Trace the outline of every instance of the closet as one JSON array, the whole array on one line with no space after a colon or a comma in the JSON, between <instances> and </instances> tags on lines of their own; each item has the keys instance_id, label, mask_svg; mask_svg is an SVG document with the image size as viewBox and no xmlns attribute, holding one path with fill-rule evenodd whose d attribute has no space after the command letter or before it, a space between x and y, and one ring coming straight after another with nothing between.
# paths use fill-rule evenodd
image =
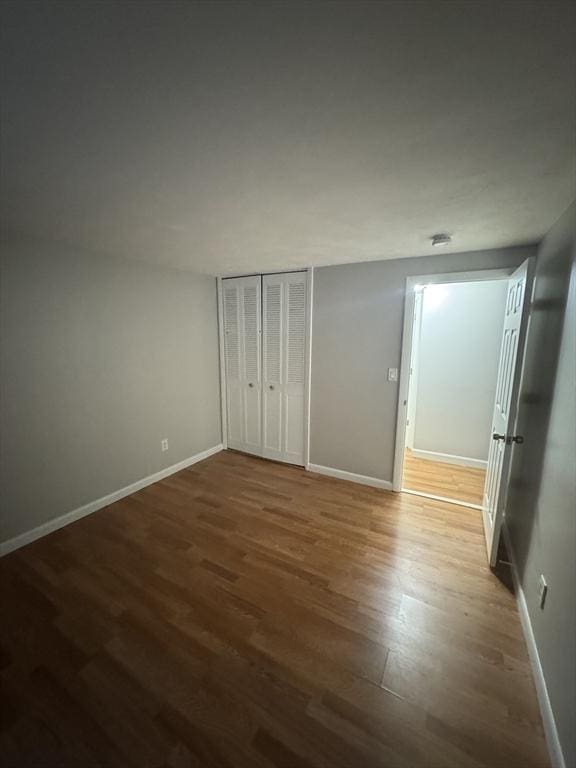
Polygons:
<instances>
[{"instance_id":1,"label":"closet","mask_svg":"<svg viewBox=\"0 0 576 768\"><path fill-rule=\"evenodd\" d=\"M306 314L307 272L285 273L222 279L222 298L228 447L272 459L300 465L304 464L306 353Z\"/></svg>"}]
</instances>

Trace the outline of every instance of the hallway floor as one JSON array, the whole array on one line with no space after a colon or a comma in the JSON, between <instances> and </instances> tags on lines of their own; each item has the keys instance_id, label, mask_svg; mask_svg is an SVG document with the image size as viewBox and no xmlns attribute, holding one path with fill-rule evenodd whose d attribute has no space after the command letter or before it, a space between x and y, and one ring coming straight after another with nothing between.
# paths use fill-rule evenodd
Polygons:
<instances>
[{"instance_id":1,"label":"hallway floor","mask_svg":"<svg viewBox=\"0 0 576 768\"><path fill-rule=\"evenodd\" d=\"M486 473L484 469L462 466L415 457L410 449L406 449L404 463L403 488L457 500L464 502L482 506L485 477Z\"/></svg>"}]
</instances>

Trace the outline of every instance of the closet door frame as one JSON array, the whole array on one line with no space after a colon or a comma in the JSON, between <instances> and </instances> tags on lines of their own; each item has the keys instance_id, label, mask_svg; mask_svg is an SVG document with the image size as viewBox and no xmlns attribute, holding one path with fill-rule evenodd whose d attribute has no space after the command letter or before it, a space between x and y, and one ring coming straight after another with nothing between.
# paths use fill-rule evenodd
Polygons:
<instances>
[{"instance_id":1,"label":"closet door frame","mask_svg":"<svg viewBox=\"0 0 576 768\"><path fill-rule=\"evenodd\" d=\"M268 271L260 274L282 274L292 272L306 272L306 323L305 346L305 374L304 397L304 466L308 469L310 450L310 402L311 380L313 304L313 289L314 268L279 270ZM222 442L224 449L228 448L227 411L227 397L225 355L224 320L222 281L227 278L252 276L256 273L236 274L217 277L218 322L220 367L221 418L222 430Z\"/></svg>"}]
</instances>

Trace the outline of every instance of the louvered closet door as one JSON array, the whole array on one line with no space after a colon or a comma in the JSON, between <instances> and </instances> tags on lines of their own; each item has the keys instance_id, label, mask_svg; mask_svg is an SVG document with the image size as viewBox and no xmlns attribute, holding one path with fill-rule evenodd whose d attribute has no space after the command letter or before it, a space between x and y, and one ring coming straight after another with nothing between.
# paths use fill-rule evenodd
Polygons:
<instances>
[{"instance_id":1,"label":"louvered closet door","mask_svg":"<svg viewBox=\"0 0 576 768\"><path fill-rule=\"evenodd\" d=\"M300 465L304 464L304 397L306 318L306 273L289 273L274 275L264 275L263 281L263 453L265 457Z\"/></svg>"},{"instance_id":2,"label":"louvered closet door","mask_svg":"<svg viewBox=\"0 0 576 768\"><path fill-rule=\"evenodd\" d=\"M225 279L222 286L224 315L228 437L228 447L260 455L262 451L261 430L261 349L260 330L261 308L261 278L257 276L243 278Z\"/></svg>"}]
</instances>

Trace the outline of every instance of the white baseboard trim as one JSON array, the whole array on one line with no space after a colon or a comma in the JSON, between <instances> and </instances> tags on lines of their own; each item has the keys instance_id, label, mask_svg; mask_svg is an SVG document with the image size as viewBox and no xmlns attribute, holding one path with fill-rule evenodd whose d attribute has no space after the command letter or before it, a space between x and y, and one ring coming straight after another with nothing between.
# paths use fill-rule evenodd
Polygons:
<instances>
[{"instance_id":1,"label":"white baseboard trim","mask_svg":"<svg viewBox=\"0 0 576 768\"><path fill-rule=\"evenodd\" d=\"M8 540L0 543L0 557L9 553L92 513L144 488L209 457L223 450L223 445L219 444L149 476L139 480L134 483L51 520L33 529Z\"/></svg>"},{"instance_id":2,"label":"white baseboard trim","mask_svg":"<svg viewBox=\"0 0 576 768\"><path fill-rule=\"evenodd\" d=\"M392 490L392 482L358 474L320 465L312 464L307 464L305 468L308 471L313 472L331 477L374 487L386 490Z\"/></svg>"},{"instance_id":3,"label":"white baseboard trim","mask_svg":"<svg viewBox=\"0 0 576 768\"><path fill-rule=\"evenodd\" d=\"M512 578L516 596L518 610L530 660L547 744L551 762L552 768L566 768L565 762L544 675L523 589L519 581L517 568L513 549L511 545L508 529L504 523L503 533L509 558L510 558Z\"/></svg>"},{"instance_id":4,"label":"white baseboard trim","mask_svg":"<svg viewBox=\"0 0 576 768\"><path fill-rule=\"evenodd\" d=\"M430 499L454 504L458 506L465 507L478 510L482 510L482 506L464 501L460 501L456 499L414 490L402 488L400 492Z\"/></svg>"},{"instance_id":5,"label":"white baseboard trim","mask_svg":"<svg viewBox=\"0 0 576 768\"><path fill-rule=\"evenodd\" d=\"M485 469L487 468L487 461L461 456L441 453L413 448L410 448L413 457L445 463L476 468Z\"/></svg>"}]
</instances>

